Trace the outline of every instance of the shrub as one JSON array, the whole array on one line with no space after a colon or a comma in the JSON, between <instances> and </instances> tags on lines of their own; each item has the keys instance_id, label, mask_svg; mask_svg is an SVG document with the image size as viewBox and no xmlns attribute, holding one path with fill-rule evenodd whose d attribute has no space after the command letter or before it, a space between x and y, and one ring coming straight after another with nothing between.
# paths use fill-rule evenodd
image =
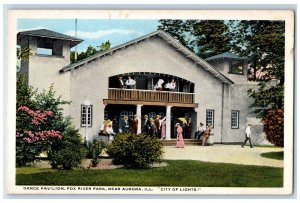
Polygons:
<instances>
[{"instance_id":1,"label":"shrub","mask_svg":"<svg viewBox=\"0 0 300 203\"><path fill-rule=\"evenodd\" d=\"M60 166L64 169L69 170L73 168L78 166L81 162L81 161L85 156L85 151L83 147L82 146L82 140L81 136L78 131L74 126L70 126L69 121L65 124L67 128L63 130L63 139L57 142L53 142L50 144L51 148L48 152L48 158L52 168L57 168Z\"/></svg>"},{"instance_id":2,"label":"shrub","mask_svg":"<svg viewBox=\"0 0 300 203\"><path fill-rule=\"evenodd\" d=\"M269 111L264 119L264 132L266 133L266 137L268 141L277 146L283 147L284 145L284 110L282 109L274 109L276 110L271 110Z\"/></svg>"},{"instance_id":3,"label":"shrub","mask_svg":"<svg viewBox=\"0 0 300 203\"><path fill-rule=\"evenodd\" d=\"M162 156L163 152L162 147L163 146L160 140L151 137L151 136L143 134L137 135L129 133L130 134L118 134L112 142L108 147L107 150L108 155L112 157L112 158L115 163L122 164L129 168L148 168L151 164L156 163L161 161Z\"/></svg>"}]
</instances>

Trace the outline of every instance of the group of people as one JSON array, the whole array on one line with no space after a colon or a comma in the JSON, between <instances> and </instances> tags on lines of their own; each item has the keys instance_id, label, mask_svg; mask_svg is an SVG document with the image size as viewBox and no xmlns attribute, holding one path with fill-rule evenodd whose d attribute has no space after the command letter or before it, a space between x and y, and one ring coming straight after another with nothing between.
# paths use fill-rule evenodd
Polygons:
<instances>
[{"instance_id":1,"label":"group of people","mask_svg":"<svg viewBox=\"0 0 300 203\"><path fill-rule=\"evenodd\" d=\"M156 116L155 119L151 118L148 117L148 115L144 115L144 118L142 132L149 135L157 138L164 139L166 138L166 117L162 117L159 115Z\"/></svg>"},{"instance_id":2,"label":"group of people","mask_svg":"<svg viewBox=\"0 0 300 203\"><path fill-rule=\"evenodd\" d=\"M205 145L207 141L210 136L211 132L212 129L210 124L208 124L207 128L205 128L203 123L201 122L200 121L200 126L198 130L195 134L195 139L199 139L201 142L202 146L206 146ZM183 124L178 123L175 125L177 134L176 147L180 148L184 148L185 146L183 132L184 131L182 125Z\"/></svg>"},{"instance_id":3,"label":"group of people","mask_svg":"<svg viewBox=\"0 0 300 203\"><path fill-rule=\"evenodd\" d=\"M169 80L166 84L163 79L159 79L155 86L154 87L155 90L160 91L175 91L176 85L176 83L174 79L171 80L171 83Z\"/></svg>"},{"instance_id":4,"label":"group of people","mask_svg":"<svg viewBox=\"0 0 300 203\"><path fill-rule=\"evenodd\" d=\"M176 83L174 79L171 80L166 83L165 82L163 79L159 79L154 87L155 90L160 91L175 91L176 85ZM127 80L124 80L122 76L120 76L122 75L118 76L118 88L134 89L136 84L136 81L130 76L128 76Z\"/></svg>"},{"instance_id":5,"label":"group of people","mask_svg":"<svg viewBox=\"0 0 300 203\"><path fill-rule=\"evenodd\" d=\"M122 76L118 76L118 88L134 89L136 82L133 78L130 77L132 76L128 76L128 77L127 81L126 79L124 83L123 78Z\"/></svg>"}]
</instances>

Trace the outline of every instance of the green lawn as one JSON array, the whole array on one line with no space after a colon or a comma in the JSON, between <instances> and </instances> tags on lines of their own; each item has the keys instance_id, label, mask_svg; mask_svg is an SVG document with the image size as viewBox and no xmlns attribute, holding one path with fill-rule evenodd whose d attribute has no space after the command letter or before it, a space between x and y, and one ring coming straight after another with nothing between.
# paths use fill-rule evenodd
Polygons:
<instances>
[{"instance_id":1,"label":"green lawn","mask_svg":"<svg viewBox=\"0 0 300 203\"><path fill-rule=\"evenodd\" d=\"M283 187L283 169L279 168L258 166L249 166L232 164L214 163L186 160L181 160L171 161L167 161L168 166L158 168L146 169L142 170L132 169L95 170L85 170L81 169L69 171L46 169L27 167L17 168L16 183L18 185L60 185L64 186L68 185L97 186L164 186L211 187Z\"/></svg>"},{"instance_id":2,"label":"green lawn","mask_svg":"<svg viewBox=\"0 0 300 203\"><path fill-rule=\"evenodd\" d=\"M267 158L281 160L285 159L284 158L284 152L282 151L280 152L274 152L262 153L261 156Z\"/></svg>"}]
</instances>

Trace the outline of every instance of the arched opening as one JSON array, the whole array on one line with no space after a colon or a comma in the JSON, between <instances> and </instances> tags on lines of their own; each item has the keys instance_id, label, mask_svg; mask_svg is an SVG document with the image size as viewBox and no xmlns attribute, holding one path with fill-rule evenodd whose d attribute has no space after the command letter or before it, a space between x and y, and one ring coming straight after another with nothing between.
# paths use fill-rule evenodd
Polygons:
<instances>
[{"instance_id":1,"label":"arched opening","mask_svg":"<svg viewBox=\"0 0 300 203\"><path fill-rule=\"evenodd\" d=\"M109 88L120 88L127 89L148 90L171 91L176 92L194 93L194 83L185 79L171 75L162 73L146 72L132 72L128 73L124 73L116 75L109 77ZM134 81L133 85L129 85L129 79ZM122 80L122 82L119 81Z\"/></svg>"}]
</instances>

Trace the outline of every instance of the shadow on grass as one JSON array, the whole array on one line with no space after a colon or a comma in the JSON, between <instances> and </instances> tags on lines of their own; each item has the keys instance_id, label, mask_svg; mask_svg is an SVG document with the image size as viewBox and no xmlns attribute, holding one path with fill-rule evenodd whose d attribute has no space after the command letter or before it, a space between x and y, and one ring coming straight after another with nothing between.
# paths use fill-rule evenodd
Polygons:
<instances>
[{"instance_id":1,"label":"shadow on grass","mask_svg":"<svg viewBox=\"0 0 300 203\"><path fill-rule=\"evenodd\" d=\"M284 152L282 151L278 152L272 152L262 153L261 156L267 158L279 160L283 160L284 158Z\"/></svg>"}]
</instances>

